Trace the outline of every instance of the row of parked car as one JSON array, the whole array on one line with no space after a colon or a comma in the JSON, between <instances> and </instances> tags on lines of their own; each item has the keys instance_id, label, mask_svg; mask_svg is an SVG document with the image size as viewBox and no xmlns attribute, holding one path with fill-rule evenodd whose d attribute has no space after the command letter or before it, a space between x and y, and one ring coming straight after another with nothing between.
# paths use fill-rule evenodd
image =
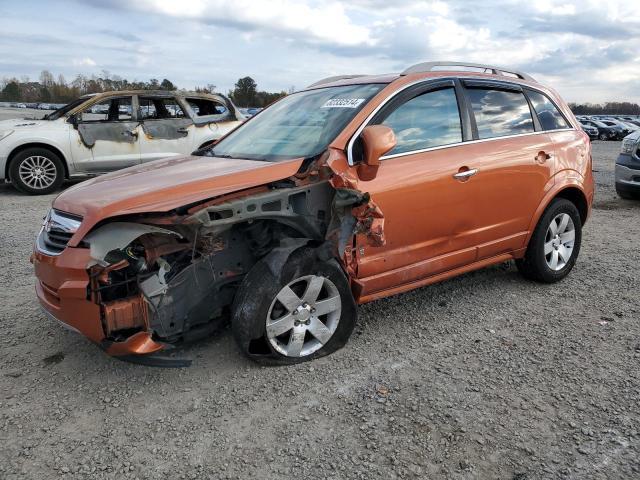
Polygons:
<instances>
[{"instance_id":1,"label":"row of parked car","mask_svg":"<svg viewBox=\"0 0 640 480\"><path fill-rule=\"evenodd\" d=\"M3 105L0 105L12 108L47 110L56 110L66 105L64 104L40 103L14 103L16 102ZM241 113L247 118L251 117L260 112L264 108L252 107L247 108L240 108ZM102 114L107 113L106 106L104 105L96 105L91 111L91 113ZM126 113L131 114L131 106L122 105L120 108L120 113ZM173 112L175 117L178 112Z\"/></svg>"},{"instance_id":2,"label":"row of parked car","mask_svg":"<svg viewBox=\"0 0 640 480\"><path fill-rule=\"evenodd\" d=\"M590 116L578 115L576 117L579 121L583 130L588 134L591 139L608 140L621 140L628 135L636 131L640 130L640 116L620 115L596 115Z\"/></svg>"},{"instance_id":3,"label":"row of parked car","mask_svg":"<svg viewBox=\"0 0 640 480\"><path fill-rule=\"evenodd\" d=\"M582 129L588 134L591 139L622 141L621 151L616 161L615 170L615 186L617 194L623 199L640 199L640 116L636 115L575 115Z\"/></svg>"},{"instance_id":4,"label":"row of parked car","mask_svg":"<svg viewBox=\"0 0 640 480\"><path fill-rule=\"evenodd\" d=\"M19 103L12 102L1 106L13 108L29 109L48 110L55 110L64 106L64 104L42 103L27 103L17 102Z\"/></svg>"}]
</instances>

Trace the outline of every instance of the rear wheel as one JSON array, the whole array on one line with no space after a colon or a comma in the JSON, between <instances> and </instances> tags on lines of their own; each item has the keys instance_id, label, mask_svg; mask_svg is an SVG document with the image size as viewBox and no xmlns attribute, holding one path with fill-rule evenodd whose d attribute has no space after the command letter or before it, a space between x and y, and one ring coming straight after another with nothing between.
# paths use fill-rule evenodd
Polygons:
<instances>
[{"instance_id":1,"label":"rear wheel","mask_svg":"<svg viewBox=\"0 0 640 480\"><path fill-rule=\"evenodd\" d=\"M516 265L523 276L536 281L547 283L557 282L567 276L575 264L581 245L581 231L582 225L579 213L575 205L567 199L555 199L549 206L539 221L533 233L524 258L516 261Z\"/></svg>"},{"instance_id":2,"label":"rear wheel","mask_svg":"<svg viewBox=\"0 0 640 480\"><path fill-rule=\"evenodd\" d=\"M35 147L33 148L28 148L15 155L10 164L10 178L12 182L20 191L33 195L47 194L55 191L62 185L64 178L64 168L61 160L56 154L49 150L44 148Z\"/></svg>"},{"instance_id":3,"label":"rear wheel","mask_svg":"<svg viewBox=\"0 0 640 480\"><path fill-rule=\"evenodd\" d=\"M262 364L276 365L300 363L332 353L345 345L354 328L356 320L356 306L346 277L336 260L323 261L316 258L314 249L302 248L291 255L282 266L271 265L265 260L258 262L245 278L235 298L232 315L232 327L237 343L245 355Z\"/></svg>"}]
</instances>

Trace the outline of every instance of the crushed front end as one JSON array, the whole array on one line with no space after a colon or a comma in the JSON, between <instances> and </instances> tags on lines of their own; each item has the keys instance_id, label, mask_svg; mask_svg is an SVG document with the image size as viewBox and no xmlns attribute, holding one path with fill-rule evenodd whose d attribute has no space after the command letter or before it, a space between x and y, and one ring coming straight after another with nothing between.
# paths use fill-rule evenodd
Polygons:
<instances>
[{"instance_id":1,"label":"crushed front end","mask_svg":"<svg viewBox=\"0 0 640 480\"><path fill-rule=\"evenodd\" d=\"M283 259L302 246L312 247L342 261L343 268L353 283L354 293L357 297L356 265L354 261L354 235L362 234L375 244L383 243L381 214L367 196L356 189L357 180L348 176L346 161L341 152L329 152L316 162L326 167L310 166L305 174L223 195L161 213L125 214L93 222L53 208L49 213L37 238L32 258L37 279L36 291L41 305L48 314L102 347L108 354L128 359L157 353L179 343L209 336L229 317L236 292L245 276L258 261L276 251Z\"/></svg>"}]
</instances>

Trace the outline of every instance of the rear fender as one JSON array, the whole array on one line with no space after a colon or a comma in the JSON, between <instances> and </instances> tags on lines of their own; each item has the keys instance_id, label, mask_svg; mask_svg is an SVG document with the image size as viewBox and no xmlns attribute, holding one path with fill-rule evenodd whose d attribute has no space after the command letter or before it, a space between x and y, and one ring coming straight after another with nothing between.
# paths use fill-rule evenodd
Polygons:
<instances>
[{"instance_id":1,"label":"rear fender","mask_svg":"<svg viewBox=\"0 0 640 480\"><path fill-rule=\"evenodd\" d=\"M525 246L528 245L534 230L544 212L552 201L562 192L570 188L578 189L582 194L586 203L590 210L590 205L583 184L584 180L578 172L571 170L563 170L554 176L551 180L554 184L547 192L540 203L533 216L530 223L526 240Z\"/></svg>"}]
</instances>

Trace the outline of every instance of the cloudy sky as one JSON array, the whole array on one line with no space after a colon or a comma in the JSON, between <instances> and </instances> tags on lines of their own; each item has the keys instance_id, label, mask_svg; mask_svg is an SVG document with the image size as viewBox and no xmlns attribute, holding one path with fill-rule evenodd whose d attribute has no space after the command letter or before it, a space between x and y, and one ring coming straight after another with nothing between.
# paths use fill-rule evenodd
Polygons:
<instances>
[{"instance_id":1,"label":"cloudy sky","mask_svg":"<svg viewBox=\"0 0 640 480\"><path fill-rule=\"evenodd\" d=\"M345 73L382 73L400 71L410 64L428 60L463 60L497 64L520 68L559 90L567 101L640 100L640 9L637 1L627 0L495 0L473 1L353 0L349 1L283 0L109 0L73 1L37 0L0 2L0 76L28 76L35 80L43 68L71 79L76 73L99 74L103 70L131 79L168 78L182 88L213 84L226 93L240 76L251 75L262 89L274 91L302 88L321 77Z\"/></svg>"}]
</instances>

